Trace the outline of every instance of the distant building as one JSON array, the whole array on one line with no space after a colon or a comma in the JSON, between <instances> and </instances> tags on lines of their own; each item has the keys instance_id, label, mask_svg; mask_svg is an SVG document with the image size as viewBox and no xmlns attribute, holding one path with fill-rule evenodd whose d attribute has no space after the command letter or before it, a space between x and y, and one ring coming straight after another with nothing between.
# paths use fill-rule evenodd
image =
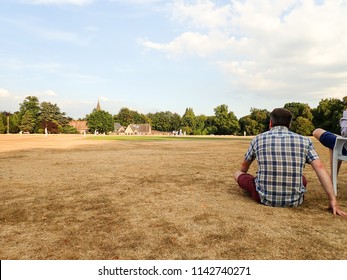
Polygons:
<instances>
[{"instance_id":1,"label":"distant building","mask_svg":"<svg viewBox=\"0 0 347 280\"><path fill-rule=\"evenodd\" d=\"M119 123L115 123L114 126L114 133L119 134L125 134L125 132L126 128Z\"/></svg>"},{"instance_id":2,"label":"distant building","mask_svg":"<svg viewBox=\"0 0 347 280\"><path fill-rule=\"evenodd\" d=\"M127 135L147 135L152 134L151 124L129 124L125 130L124 133Z\"/></svg>"},{"instance_id":3,"label":"distant building","mask_svg":"<svg viewBox=\"0 0 347 280\"><path fill-rule=\"evenodd\" d=\"M88 121L84 121L72 120L74 121L70 121L69 125L72 126L81 134L87 133L89 128L88 129L87 122Z\"/></svg>"}]
</instances>

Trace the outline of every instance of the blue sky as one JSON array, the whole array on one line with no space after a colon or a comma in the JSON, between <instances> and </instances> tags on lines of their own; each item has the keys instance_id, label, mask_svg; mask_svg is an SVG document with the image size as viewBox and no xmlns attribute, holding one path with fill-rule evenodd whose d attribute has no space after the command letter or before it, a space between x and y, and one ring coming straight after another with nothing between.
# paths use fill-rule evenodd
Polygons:
<instances>
[{"instance_id":1,"label":"blue sky","mask_svg":"<svg viewBox=\"0 0 347 280\"><path fill-rule=\"evenodd\" d=\"M285 0L281 1L265 0L250 1L222 0L167 1L153 0L0 0L0 111L16 111L26 96L33 95L44 101L55 103L69 116L75 118L83 117L92 111L99 98L102 108L115 115L123 106L144 113L163 111L172 111L182 115L187 107L193 108L195 114L214 115L213 108L226 103L238 118L247 115L252 107L270 110L290 102L304 102L315 108L322 98L341 98L347 94L347 38L345 34L347 7L346 1Z\"/></svg>"}]
</instances>

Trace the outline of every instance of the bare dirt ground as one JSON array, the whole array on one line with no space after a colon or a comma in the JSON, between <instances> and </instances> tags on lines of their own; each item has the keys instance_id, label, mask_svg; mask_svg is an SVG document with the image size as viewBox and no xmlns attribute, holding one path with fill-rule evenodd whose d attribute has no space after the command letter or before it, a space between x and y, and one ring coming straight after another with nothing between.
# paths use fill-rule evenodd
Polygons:
<instances>
[{"instance_id":1,"label":"bare dirt ground","mask_svg":"<svg viewBox=\"0 0 347 280\"><path fill-rule=\"evenodd\" d=\"M232 138L221 141L202 140L190 141L94 141L79 135L0 135L0 160L1 164L0 183L0 259L89 259L134 259L138 260L153 259L288 259L292 260L309 259L347 259L347 219L333 216L327 208L327 198L311 167L306 165L305 174L309 182L304 204L296 208L275 208L258 205L239 189L233 179L234 171L238 168L249 143L249 139ZM347 210L347 182L346 167L344 163L339 178L338 200L342 209ZM315 146L323 161L328 166L328 151L315 141Z\"/></svg>"}]
</instances>

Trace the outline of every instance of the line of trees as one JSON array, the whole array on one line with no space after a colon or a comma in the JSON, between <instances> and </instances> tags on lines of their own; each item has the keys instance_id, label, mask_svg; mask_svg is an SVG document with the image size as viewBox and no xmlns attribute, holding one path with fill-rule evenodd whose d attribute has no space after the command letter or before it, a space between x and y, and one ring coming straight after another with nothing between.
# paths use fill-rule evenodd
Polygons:
<instances>
[{"instance_id":1,"label":"line of trees","mask_svg":"<svg viewBox=\"0 0 347 280\"><path fill-rule=\"evenodd\" d=\"M57 104L53 104L49 102L44 102L40 103L38 98L34 96L28 96L20 105L20 110L13 113L7 112L0 112L0 133L19 133L20 131L30 133L44 133L46 128L51 133L77 133L77 130L68 124L72 119L65 116L65 113L60 111L60 109Z\"/></svg>"},{"instance_id":2,"label":"line of trees","mask_svg":"<svg viewBox=\"0 0 347 280\"><path fill-rule=\"evenodd\" d=\"M270 112L265 109L251 108L249 114L238 119L232 111L229 111L228 105L223 104L214 108L214 116L195 115L193 108L187 108L182 116L178 114L169 111L143 114L128 108L122 108L117 114L113 115L103 110L95 109L83 119L87 121L91 133L97 130L102 133L112 131L115 123L119 123L124 126L134 123L151 123L152 129L164 132L169 132L181 130L189 135L236 135L240 134L255 135L268 130ZM19 131L33 133L44 133L45 128L51 133L77 133L76 129L70 126L69 123L72 119L66 116L57 105L49 102L44 102L40 103L37 97L33 96L28 96L20 105L20 110L14 113L4 112L0 112L0 133L18 133ZM283 107L292 112L293 116L291 130L302 135L310 135L315 127L320 127L333 132L339 134L340 130L339 121L342 116L343 110L347 108L347 96L341 100L336 98L322 99L316 108L311 108L308 104L296 102L286 103Z\"/></svg>"}]
</instances>

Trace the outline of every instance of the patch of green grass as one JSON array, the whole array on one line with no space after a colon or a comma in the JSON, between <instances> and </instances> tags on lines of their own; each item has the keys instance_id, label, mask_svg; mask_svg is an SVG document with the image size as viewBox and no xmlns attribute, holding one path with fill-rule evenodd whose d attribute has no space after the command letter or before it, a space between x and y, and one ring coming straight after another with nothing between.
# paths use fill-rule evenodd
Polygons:
<instances>
[{"instance_id":1,"label":"patch of green grass","mask_svg":"<svg viewBox=\"0 0 347 280\"><path fill-rule=\"evenodd\" d=\"M245 140L249 141L251 140L247 137L243 137L225 136L164 136L156 135L144 136L140 136L136 135L136 136L131 135L127 136L123 135L97 135L99 136L95 136L87 137L87 139L92 140L105 140L128 141L187 141L206 140L210 141L221 140L225 141L226 140Z\"/></svg>"}]
</instances>

